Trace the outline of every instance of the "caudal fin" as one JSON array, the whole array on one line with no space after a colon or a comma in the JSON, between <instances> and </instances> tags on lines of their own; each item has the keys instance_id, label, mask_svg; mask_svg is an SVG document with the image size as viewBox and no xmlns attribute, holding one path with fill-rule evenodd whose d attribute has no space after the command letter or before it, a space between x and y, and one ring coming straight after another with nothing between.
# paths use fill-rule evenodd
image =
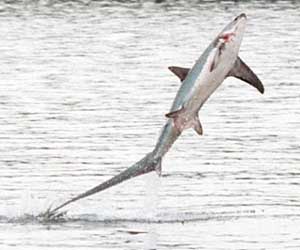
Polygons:
<instances>
[{"instance_id":1,"label":"caudal fin","mask_svg":"<svg viewBox=\"0 0 300 250\"><path fill-rule=\"evenodd\" d=\"M161 176L161 157L157 158L153 157L152 151L139 161L133 165L117 175L106 181L83 193L82 193L75 197L52 209L48 209L45 213L40 214L40 216L47 220L54 218L61 214L57 212L57 211L71 203L89 196L109 188L129 179L148 173L152 171L156 171Z\"/></svg>"}]
</instances>

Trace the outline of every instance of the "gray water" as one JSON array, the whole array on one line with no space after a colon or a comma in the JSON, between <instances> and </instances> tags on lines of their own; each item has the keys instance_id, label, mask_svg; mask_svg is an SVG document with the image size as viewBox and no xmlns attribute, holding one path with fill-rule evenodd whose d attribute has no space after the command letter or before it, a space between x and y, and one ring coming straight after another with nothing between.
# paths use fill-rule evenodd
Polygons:
<instances>
[{"instance_id":1,"label":"gray water","mask_svg":"<svg viewBox=\"0 0 300 250\"><path fill-rule=\"evenodd\" d=\"M300 249L300 31L300 1L243 1L239 2L191 1L172 1L156 4L150 1L131 2L103 1L62 2L50 1L0 2L0 145L0 249L227 249ZM204 128L204 135L200 137L192 130L185 131L163 161L161 179L154 174L142 176L70 205L64 223L42 223L34 217L52 205L56 205L96 185L123 170L152 150L180 84L178 79L167 70L167 66L174 65L190 67L218 32L234 17L241 12L247 13L249 19L240 54L262 80L266 90L264 95L259 94L256 89L236 79L228 78L201 110L200 119Z\"/></svg>"}]
</instances>

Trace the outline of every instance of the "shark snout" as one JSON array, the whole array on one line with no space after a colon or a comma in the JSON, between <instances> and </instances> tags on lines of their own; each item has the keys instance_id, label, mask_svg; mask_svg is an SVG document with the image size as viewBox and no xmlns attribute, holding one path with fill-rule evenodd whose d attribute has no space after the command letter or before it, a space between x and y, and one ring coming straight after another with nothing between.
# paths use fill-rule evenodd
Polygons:
<instances>
[{"instance_id":1,"label":"shark snout","mask_svg":"<svg viewBox=\"0 0 300 250\"><path fill-rule=\"evenodd\" d=\"M238 34L243 33L247 19L247 17L245 13L241 13L243 14L238 15L234 20L227 25L219 35L219 40L220 38L222 43L226 43L233 40Z\"/></svg>"},{"instance_id":2,"label":"shark snout","mask_svg":"<svg viewBox=\"0 0 300 250\"><path fill-rule=\"evenodd\" d=\"M245 13L243 13L241 14L234 19L236 21L242 19L242 18L247 19L247 17Z\"/></svg>"}]
</instances>

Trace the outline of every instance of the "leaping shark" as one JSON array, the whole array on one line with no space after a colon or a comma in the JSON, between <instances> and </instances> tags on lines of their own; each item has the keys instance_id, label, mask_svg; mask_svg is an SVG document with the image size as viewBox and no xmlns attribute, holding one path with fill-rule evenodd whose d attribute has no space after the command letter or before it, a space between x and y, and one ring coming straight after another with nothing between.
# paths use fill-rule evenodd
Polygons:
<instances>
[{"instance_id":1,"label":"leaping shark","mask_svg":"<svg viewBox=\"0 0 300 250\"><path fill-rule=\"evenodd\" d=\"M194 64L192 68L186 68L174 66L169 67L169 70L179 77L181 84L170 110L166 115L167 119L153 151L149 153L133 165L117 175L95 187L67 201L53 209L49 209L44 213L40 215L49 220L62 214L57 211L71 203L106 189L134 177L154 171L161 175L161 169L162 159L169 150L173 144L185 129L193 128L199 136L203 134L203 129L198 114L202 106L227 77L236 77L246 82L256 88L260 93L264 93L264 87L262 83L253 71L242 60L238 55L245 29L247 18L244 13L238 16L225 27L210 44Z\"/></svg>"}]
</instances>

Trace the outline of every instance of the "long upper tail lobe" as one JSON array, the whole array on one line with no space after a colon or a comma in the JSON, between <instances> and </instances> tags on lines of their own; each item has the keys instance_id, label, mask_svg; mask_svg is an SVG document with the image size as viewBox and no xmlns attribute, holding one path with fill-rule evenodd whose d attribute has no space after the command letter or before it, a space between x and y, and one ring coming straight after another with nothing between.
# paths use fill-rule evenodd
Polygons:
<instances>
[{"instance_id":1,"label":"long upper tail lobe","mask_svg":"<svg viewBox=\"0 0 300 250\"><path fill-rule=\"evenodd\" d=\"M75 197L67 201L53 209L49 209L47 212L39 215L47 219L51 219L57 215L57 211L62 208L71 203L89 196L113 186L132 178L141 175L148 173L152 171L156 171L160 176L161 168L161 157L157 158L154 158L154 154L151 152L144 157L139 161L132 166L123 171L117 175L106 181L83 193L82 193Z\"/></svg>"}]
</instances>

